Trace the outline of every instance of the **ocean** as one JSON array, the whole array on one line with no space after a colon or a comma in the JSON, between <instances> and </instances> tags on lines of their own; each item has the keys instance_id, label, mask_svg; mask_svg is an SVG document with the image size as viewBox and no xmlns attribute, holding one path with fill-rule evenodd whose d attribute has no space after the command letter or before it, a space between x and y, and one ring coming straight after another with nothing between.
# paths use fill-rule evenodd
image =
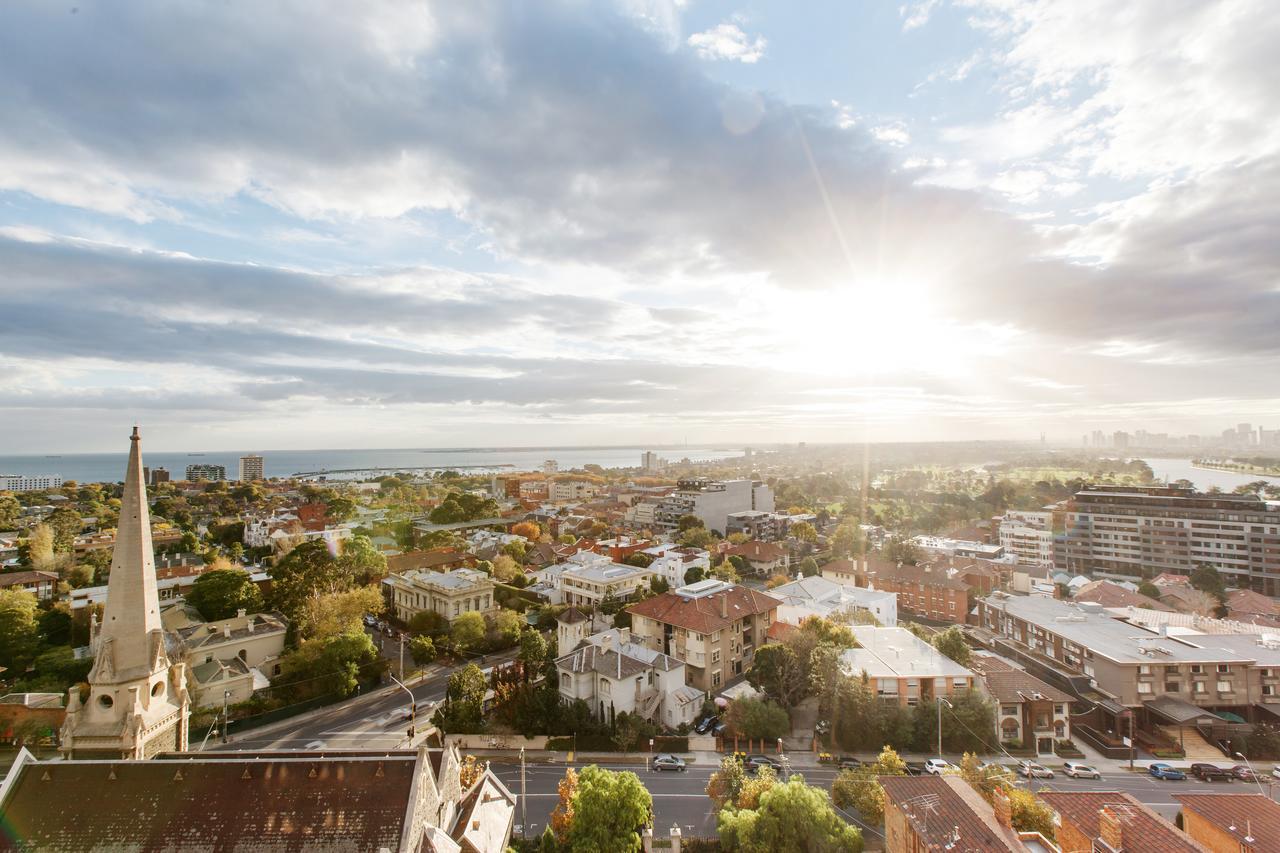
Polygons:
<instances>
[{"instance_id":1,"label":"ocean","mask_svg":"<svg viewBox=\"0 0 1280 853\"><path fill-rule=\"evenodd\" d=\"M649 447L468 448L438 449L367 449L230 451L181 453L149 452L143 446L144 464L152 468L166 468L173 479L182 479L189 464L212 464L225 466L228 478L236 478L239 457L254 454L263 456L266 477L282 477L327 471L329 479L351 479L363 475L451 468L470 472L538 470L546 460L555 460L561 470L593 464L606 468L638 467L646 449L673 461L687 458L697 463L743 456L742 449L707 447L680 447L664 449ZM0 456L0 474L53 475L79 482L118 482L123 478L128 449L118 453Z\"/></svg>"}]
</instances>

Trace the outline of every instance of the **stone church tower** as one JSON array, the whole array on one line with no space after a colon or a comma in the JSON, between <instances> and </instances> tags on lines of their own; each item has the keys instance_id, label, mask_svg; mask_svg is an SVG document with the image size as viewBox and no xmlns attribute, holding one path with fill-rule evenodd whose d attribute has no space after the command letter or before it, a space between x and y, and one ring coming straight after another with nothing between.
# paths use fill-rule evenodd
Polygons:
<instances>
[{"instance_id":1,"label":"stone church tower","mask_svg":"<svg viewBox=\"0 0 1280 853\"><path fill-rule=\"evenodd\" d=\"M142 759L167 751L185 751L188 746L187 716L189 707L185 663L171 663L166 651L159 607L149 511L144 484L139 432L134 427L103 618L90 642L96 658L88 679L90 687L87 699L82 702L78 688L71 688L65 722L61 731L61 751L69 758Z\"/></svg>"}]
</instances>

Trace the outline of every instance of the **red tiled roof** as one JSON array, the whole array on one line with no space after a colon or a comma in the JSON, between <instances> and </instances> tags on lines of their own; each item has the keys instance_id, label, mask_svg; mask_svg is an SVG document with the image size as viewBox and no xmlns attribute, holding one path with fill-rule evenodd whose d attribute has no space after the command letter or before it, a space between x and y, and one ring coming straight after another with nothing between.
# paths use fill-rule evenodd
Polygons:
<instances>
[{"instance_id":1,"label":"red tiled roof","mask_svg":"<svg viewBox=\"0 0 1280 853\"><path fill-rule=\"evenodd\" d=\"M775 544L752 540L730 548L726 549L724 553L730 556L740 556L751 562L765 562L781 560L787 553L783 548Z\"/></svg>"},{"instance_id":2,"label":"red tiled roof","mask_svg":"<svg viewBox=\"0 0 1280 853\"><path fill-rule=\"evenodd\" d=\"M473 565L475 561L474 556L451 549L432 549L434 550L415 551L388 557L388 571L393 574L399 574L410 570L431 569L457 565Z\"/></svg>"},{"instance_id":3,"label":"red tiled roof","mask_svg":"<svg viewBox=\"0 0 1280 853\"><path fill-rule=\"evenodd\" d=\"M942 850L955 840L954 832L959 834L959 842L953 849L968 851L1025 851L1016 833L996 821L993 810L961 777L919 776L878 776L888 802L904 814L916 834L928 850Z\"/></svg>"},{"instance_id":4,"label":"red tiled roof","mask_svg":"<svg viewBox=\"0 0 1280 853\"><path fill-rule=\"evenodd\" d=\"M1072 597L1074 601L1093 602L1105 607L1126 607L1130 606L1168 612L1173 612L1175 608L1140 593L1134 592L1107 580L1096 580L1082 586Z\"/></svg>"},{"instance_id":5,"label":"red tiled roof","mask_svg":"<svg viewBox=\"0 0 1280 853\"><path fill-rule=\"evenodd\" d=\"M775 610L781 603L780 599L756 590L734 585L723 591L696 598L685 597L671 591L641 601L626 608L632 614L702 633L706 633L725 627L746 616L767 613Z\"/></svg>"},{"instance_id":6,"label":"red tiled roof","mask_svg":"<svg viewBox=\"0 0 1280 853\"><path fill-rule=\"evenodd\" d=\"M1163 572L1154 578L1152 583L1157 586L1164 586L1168 585L1175 586L1190 586L1189 578L1186 576L1168 572Z\"/></svg>"},{"instance_id":7,"label":"red tiled roof","mask_svg":"<svg viewBox=\"0 0 1280 853\"><path fill-rule=\"evenodd\" d=\"M1024 671L1011 668L992 668L986 670L983 676L988 692L999 702L1013 704L1032 699L1037 696L1046 701L1067 703L1074 700L1071 696ZM975 657L975 667L979 665Z\"/></svg>"},{"instance_id":8,"label":"red tiled roof","mask_svg":"<svg viewBox=\"0 0 1280 853\"><path fill-rule=\"evenodd\" d=\"M1183 853L1187 851L1204 851L1208 849L1192 839L1128 793L1118 792L1073 791L1069 792L1041 792L1040 798L1061 815L1062 821L1070 824L1090 839L1098 839L1100 835L1100 812L1106 806L1120 821L1125 850L1141 850L1145 853Z\"/></svg>"},{"instance_id":9,"label":"red tiled roof","mask_svg":"<svg viewBox=\"0 0 1280 853\"><path fill-rule=\"evenodd\" d=\"M1227 594L1227 606L1233 617L1236 612L1249 615L1274 616L1280 615L1280 609L1274 599L1252 590L1244 589L1238 589Z\"/></svg>"},{"instance_id":10,"label":"red tiled roof","mask_svg":"<svg viewBox=\"0 0 1280 853\"><path fill-rule=\"evenodd\" d=\"M1175 794L1173 798L1181 803L1184 810L1193 811L1206 820L1216 825L1220 831L1228 834L1242 842L1247 833L1254 839L1251 849L1259 851L1280 851L1280 804L1260 794L1245 794L1207 793L1202 794Z\"/></svg>"}]
</instances>

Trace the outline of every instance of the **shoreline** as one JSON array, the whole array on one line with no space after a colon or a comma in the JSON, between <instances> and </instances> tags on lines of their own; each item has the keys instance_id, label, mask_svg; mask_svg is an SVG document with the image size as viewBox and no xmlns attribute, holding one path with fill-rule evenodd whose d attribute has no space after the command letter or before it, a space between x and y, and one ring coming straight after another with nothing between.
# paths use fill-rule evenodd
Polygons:
<instances>
[{"instance_id":1,"label":"shoreline","mask_svg":"<svg viewBox=\"0 0 1280 853\"><path fill-rule=\"evenodd\" d=\"M1259 479L1280 480L1280 470L1273 473L1263 473L1252 471L1241 470L1235 467L1224 465L1209 464L1198 460L1190 460L1191 467L1203 470L1220 471L1227 473L1235 474L1246 477L1256 477Z\"/></svg>"}]
</instances>

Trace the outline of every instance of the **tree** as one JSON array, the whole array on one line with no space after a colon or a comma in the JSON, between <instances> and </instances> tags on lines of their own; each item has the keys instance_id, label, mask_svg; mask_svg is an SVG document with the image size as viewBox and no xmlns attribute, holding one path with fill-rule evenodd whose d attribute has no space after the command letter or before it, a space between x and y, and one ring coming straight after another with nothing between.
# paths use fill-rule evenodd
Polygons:
<instances>
[{"instance_id":1,"label":"tree","mask_svg":"<svg viewBox=\"0 0 1280 853\"><path fill-rule=\"evenodd\" d=\"M799 563L799 571L805 577L812 577L819 574L819 567L816 561L813 557L806 557Z\"/></svg>"},{"instance_id":2,"label":"tree","mask_svg":"<svg viewBox=\"0 0 1280 853\"><path fill-rule=\"evenodd\" d=\"M22 674L35 654L39 644L39 628L36 615L38 603L35 594L16 588L0 589L0 665L12 671L10 677Z\"/></svg>"},{"instance_id":3,"label":"tree","mask_svg":"<svg viewBox=\"0 0 1280 853\"><path fill-rule=\"evenodd\" d=\"M448 679L444 703L435 716L435 722L445 733L474 733L483 727L482 714L484 697L487 690L485 676L479 667L474 664L468 664L452 674Z\"/></svg>"},{"instance_id":4,"label":"tree","mask_svg":"<svg viewBox=\"0 0 1280 853\"><path fill-rule=\"evenodd\" d=\"M774 589L789 582L791 580L784 574L779 573L771 576L766 582L766 589Z\"/></svg>"},{"instance_id":5,"label":"tree","mask_svg":"<svg viewBox=\"0 0 1280 853\"><path fill-rule=\"evenodd\" d=\"M542 532L540 525L532 521L523 521L514 525L511 529L511 533L515 535L521 536L530 541L536 542L540 539Z\"/></svg>"},{"instance_id":6,"label":"tree","mask_svg":"<svg viewBox=\"0 0 1280 853\"><path fill-rule=\"evenodd\" d=\"M571 767L566 769L564 776L557 785L558 801L550 816L549 827L554 834L556 841L561 845L567 844L574 819L573 801L578 789L578 773Z\"/></svg>"},{"instance_id":7,"label":"tree","mask_svg":"<svg viewBox=\"0 0 1280 853\"><path fill-rule=\"evenodd\" d=\"M491 617L495 648L509 648L519 642L522 629L525 623L523 619L514 611L505 609L500 609Z\"/></svg>"},{"instance_id":8,"label":"tree","mask_svg":"<svg viewBox=\"0 0 1280 853\"><path fill-rule=\"evenodd\" d=\"M1010 802L1011 821L1013 828L1021 832L1038 832L1046 838L1052 840L1055 836L1054 810L1029 791L1011 787L1005 790Z\"/></svg>"},{"instance_id":9,"label":"tree","mask_svg":"<svg viewBox=\"0 0 1280 853\"><path fill-rule=\"evenodd\" d=\"M0 530L13 530L16 526L21 510L21 505L17 499L10 495L0 495Z\"/></svg>"},{"instance_id":10,"label":"tree","mask_svg":"<svg viewBox=\"0 0 1280 853\"><path fill-rule=\"evenodd\" d=\"M939 652L958 664L965 667L970 665L972 657L972 651L967 643L961 630L956 624L935 635L933 645Z\"/></svg>"},{"instance_id":11,"label":"tree","mask_svg":"<svg viewBox=\"0 0 1280 853\"><path fill-rule=\"evenodd\" d=\"M772 767L761 767L754 775L745 779L738 795L734 802L734 808L741 809L755 809L759 808L761 797L775 786L779 781L776 773Z\"/></svg>"},{"instance_id":12,"label":"tree","mask_svg":"<svg viewBox=\"0 0 1280 853\"><path fill-rule=\"evenodd\" d=\"M1191 574L1189 580L1191 586L1213 597L1217 602L1218 606L1214 615L1224 618L1227 614L1226 601L1226 587L1225 582L1216 568L1207 564L1200 564Z\"/></svg>"},{"instance_id":13,"label":"tree","mask_svg":"<svg viewBox=\"0 0 1280 853\"><path fill-rule=\"evenodd\" d=\"M353 583L361 586L376 583L387 575L387 563L385 555L376 549L369 537L362 535L355 535L344 541L337 561L341 570L350 577Z\"/></svg>"},{"instance_id":14,"label":"tree","mask_svg":"<svg viewBox=\"0 0 1280 853\"><path fill-rule=\"evenodd\" d=\"M841 771L832 785L832 800L838 808L854 808L868 824L875 825L883 821L885 794L878 780L879 776L898 776L907 774L905 764L891 747L885 745L875 763L852 770Z\"/></svg>"},{"instance_id":15,"label":"tree","mask_svg":"<svg viewBox=\"0 0 1280 853\"><path fill-rule=\"evenodd\" d=\"M687 530L679 534L678 542L683 546L706 550L717 540L714 534L703 527L695 527Z\"/></svg>"},{"instance_id":16,"label":"tree","mask_svg":"<svg viewBox=\"0 0 1280 853\"><path fill-rule=\"evenodd\" d=\"M790 526L789 535L801 542L812 543L817 542L817 531L811 523L807 522L799 522Z\"/></svg>"},{"instance_id":17,"label":"tree","mask_svg":"<svg viewBox=\"0 0 1280 853\"><path fill-rule=\"evenodd\" d=\"M409 629L416 634L424 634L435 638L447 636L450 632L450 626L446 617L442 614L429 610L420 610L409 619Z\"/></svg>"},{"instance_id":18,"label":"tree","mask_svg":"<svg viewBox=\"0 0 1280 853\"><path fill-rule=\"evenodd\" d=\"M726 724L730 730L745 738L775 740L790 733L791 726L789 717L785 709L773 703L745 697L733 701L726 715Z\"/></svg>"},{"instance_id":19,"label":"tree","mask_svg":"<svg viewBox=\"0 0 1280 853\"><path fill-rule=\"evenodd\" d=\"M351 577L329 552L327 544L320 540L310 540L296 547L267 570L272 578L270 598L272 606L292 621L296 621L308 600L317 593L340 592L350 588L352 584Z\"/></svg>"},{"instance_id":20,"label":"tree","mask_svg":"<svg viewBox=\"0 0 1280 853\"><path fill-rule=\"evenodd\" d=\"M669 591L670 586L666 579L659 576L655 575L650 578L649 586L652 593L658 595Z\"/></svg>"},{"instance_id":21,"label":"tree","mask_svg":"<svg viewBox=\"0 0 1280 853\"><path fill-rule=\"evenodd\" d=\"M677 532L682 533L695 528L704 528L705 524L703 520L697 516L692 514L687 514L680 516L677 520Z\"/></svg>"},{"instance_id":22,"label":"tree","mask_svg":"<svg viewBox=\"0 0 1280 853\"><path fill-rule=\"evenodd\" d=\"M1137 592L1142 595L1149 597L1158 601L1161 595L1160 590L1155 584L1148 580L1144 580L1139 583Z\"/></svg>"},{"instance_id":23,"label":"tree","mask_svg":"<svg viewBox=\"0 0 1280 853\"><path fill-rule=\"evenodd\" d=\"M435 660L437 656L437 651L431 638L426 636L416 636L410 642L409 647L412 659L416 665L423 666Z\"/></svg>"},{"instance_id":24,"label":"tree","mask_svg":"<svg viewBox=\"0 0 1280 853\"><path fill-rule=\"evenodd\" d=\"M598 851L615 851L635 853L641 848L640 830L653 823L652 796L634 773L627 771L614 772L591 764L579 774L572 802L573 812L568 837L568 849L574 853L594 853Z\"/></svg>"},{"instance_id":25,"label":"tree","mask_svg":"<svg viewBox=\"0 0 1280 853\"><path fill-rule=\"evenodd\" d=\"M840 524L836 529L831 541L832 553L840 559L862 554L865 548L865 544L860 525L855 521L847 521Z\"/></svg>"},{"instance_id":26,"label":"tree","mask_svg":"<svg viewBox=\"0 0 1280 853\"><path fill-rule=\"evenodd\" d=\"M912 565L918 564L921 558L921 553L915 542L903 535L893 536L886 540L882 549L884 557L891 562Z\"/></svg>"},{"instance_id":27,"label":"tree","mask_svg":"<svg viewBox=\"0 0 1280 853\"><path fill-rule=\"evenodd\" d=\"M545 664L548 656L548 643L537 630L525 630L520 638L520 651L518 657L522 665L526 682L536 676L537 669Z\"/></svg>"},{"instance_id":28,"label":"tree","mask_svg":"<svg viewBox=\"0 0 1280 853\"><path fill-rule=\"evenodd\" d=\"M362 631L305 642L282 658L281 663L282 672L275 681L275 686L281 689L295 702L335 694L341 697L350 696L361 681L375 682L387 665L380 657L369 636Z\"/></svg>"},{"instance_id":29,"label":"tree","mask_svg":"<svg viewBox=\"0 0 1280 853\"><path fill-rule=\"evenodd\" d=\"M825 791L805 784L802 777L797 775L785 783L773 785L759 796L759 808L724 809L719 814L717 825L722 847L726 850L744 853L769 853L776 850L849 851L857 853L863 849L861 833L836 814Z\"/></svg>"},{"instance_id":30,"label":"tree","mask_svg":"<svg viewBox=\"0 0 1280 853\"><path fill-rule=\"evenodd\" d=\"M235 615L242 608L248 613L256 613L262 610L263 604L261 593L250 577L249 573L240 569L215 569L205 572L196 578L191 590L186 596L186 601L198 610L202 618L208 621L225 619Z\"/></svg>"},{"instance_id":31,"label":"tree","mask_svg":"<svg viewBox=\"0 0 1280 853\"><path fill-rule=\"evenodd\" d=\"M652 555L641 552L636 552L629 555L622 560L622 563L628 565L640 568L647 568L653 563L655 558Z\"/></svg>"},{"instance_id":32,"label":"tree","mask_svg":"<svg viewBox=\"0 0 1280 853\"><path fill-rule=\"evenodd\" d=\"M64 558L56 554L54 548L54 531L49 525L41 523L34 527L27 539L27 555L30 565L36 570L42 571L59 572Z\"/></svg>"},{"instance_id":33,"label":"tree","mask_svg":"<svg viewBox=\"0 0 1280 853\"><path fill-rule=\"evenodd\" d=\"M325 512L334 522L338 523L348 520L356 514L357 506L354 500L343 495L334 495L325 501L326 508Z\"/></svg>"},{"instance_id":34,"label":"tree","mask_svg":"<svg viewBox=\"0 0 1280 853\"><path fill-rule=\"evenodd\" d=\"M693 566L685 572L684 579L684 584L692 584L704 579L705 575L704 569L700 566Z\"/></svg>"},{"instance_id":35,"label":"tree","mask_svg":"<svg viewBox=\"0 0 1280 853\"><path fill-rule=\"evenodd\" d=\"M728 804L735 803L746 779L745 771L742 763L736 756L728 755L721 759L720 769L712 773L705 790L707 795L712 799L718 809Z\"/></svg>"},{"instance_id":36,"label":"tree","mask_svg":"<svg viewBox=\"0 0 1280 853\"><path fill-rule=\"evenodd\" d=\"M460 615L453 622L450 629L450 637L455 646L465 651L473 650L484 641L486 630L484 618L479 612L471 611Z\"/></svg>"},{"instance_id":37,"label":"tree","mask_svg":"<svg viewBox=\"0 0 1280 853\"><path fill-rule=\"evenodd\" d=\"M338 592L322 593L317 591L305 603L298 617L296 628L299 635L309 639L321 639L346 633L362 631L362 619L366 614L379 615L385 607L385 602L379 590L373 586L365 586Z\"/></svg>"},{"instance_id":38,"label":"tree","mask_svg":"<svg viewBox=\"0 0 1280 853\"><path fill-rule=\"evenodd\" d=\"M46 520L53 531L54 537L53 541L54 551L61 554L71 553L74 549L74 541L76 536L80 534L82 527L80 514L69 507L64 506L54 510Z\"/></svg>"},{"instance_id":39,"label":"tree","mask_svg":"<svg viewBox=\"0 0 1280 853\"><path fill-rule=\"evenodd\" d=\"M756 652L747 680L751 685L777 701L785 708L792 708L804 698L808 690L808 675L804 665L789 646L778 643L770 643L762 646Z\"/></svg>"},{"instance_id":40,"label":"tree","mask_svg":"<svg viewBox=\"0 0 1280 853\"><path fill-rule=\"evenodd\" d=\"M497 556L493 561L493 577L500 582L505 583L509 583L516 577L522 573L522 569L515 559L504 553Z\"/></svg>"}]
</instances>

